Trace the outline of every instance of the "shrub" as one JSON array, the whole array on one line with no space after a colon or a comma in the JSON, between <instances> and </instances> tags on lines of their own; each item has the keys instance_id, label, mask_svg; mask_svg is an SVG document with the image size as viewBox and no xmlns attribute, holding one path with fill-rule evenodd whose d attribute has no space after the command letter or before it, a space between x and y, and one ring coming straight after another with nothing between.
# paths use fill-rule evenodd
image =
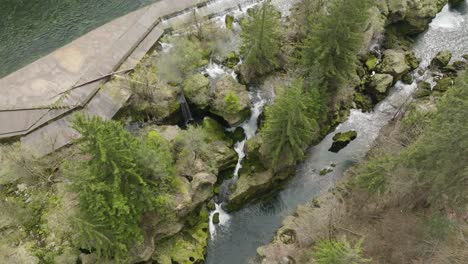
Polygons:
<instances>
[{"instance_id":1,"label":"shrub","mask_svg":"<svg viewBox=\"0 0 468 264\"><path fill-rule=\"evenodd\" d=\"M370 259L367 259L362 256L363 250L361 246L362 240L351 247L350 243L345 239L342 240L322 240L317 243L313 250L313 258L317 264L358 264L367 263L371 261Z\"/></svg>"},{"instance_id":2,"label":"shrub","mask_svg":"<svg viewBox=\"0 0 468 264\"><path fill-rule=\"evenodd\" d=\"M231 91L229 91L224 98L224 103L226 112L232 114L234 114L242 110L242 106L240 104L240 100L237 96L236 94Z\"/></svg>"}]
</instances>

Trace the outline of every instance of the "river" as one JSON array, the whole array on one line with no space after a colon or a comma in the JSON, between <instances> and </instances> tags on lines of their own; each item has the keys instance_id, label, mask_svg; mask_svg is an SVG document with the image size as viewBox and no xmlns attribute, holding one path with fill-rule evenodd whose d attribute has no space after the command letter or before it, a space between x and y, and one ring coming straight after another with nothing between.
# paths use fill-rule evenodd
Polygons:
<instances>
[{"instance_id":1,"label":"river","mask_svg":"<svg viewBox=\"0 0 468 264\"><path fill-rule=\"evenodd\" d=\"M257 247L268 243L280 226L283 218L293 212L297 206L308 201L329 189L343 173L348 168L363 158L369 150L377 137L381 128L389 122L398 109L411 95L416 87L416 83L408 85L398 82L392 89L388 97L378 104L372 113L364 113L359 110L352 110L348 120L338 126L335 131L326 136L319 144L309 149L305 161L297 167L296 174L284 189L266 201L250 205L239 211L223 217L222 225L218 226L215 234L208 244L206 263L211 264L238 264L247 263L255 257ZM467 4L466 2L456 9L451 9L446 6L431 23L428 30L415 39L414 51L422 60L421 66L425 67L430 63L430 59L439 51L448 49L452 51L455 60L468 52L468 21ZM338 153L333 153L328 151L332 143L332 137L338 132L348 131L349 130L356 130L359 137ZM336 163L332 172L324 176L319 176L319 171ZM429 73L420 77L416 70L414 74L416 79L426 79Z\"/></svg>"},{"instance_id":2,"label":"river","mask_svg":"<svg viewBox=\"0 0 468 264\"><path fill-rule=\"evenodd\" d=\"M0 78L34 61L94 29L114 19L158 0L52 0L0 0Z\"/></svg>"}]
</instances>

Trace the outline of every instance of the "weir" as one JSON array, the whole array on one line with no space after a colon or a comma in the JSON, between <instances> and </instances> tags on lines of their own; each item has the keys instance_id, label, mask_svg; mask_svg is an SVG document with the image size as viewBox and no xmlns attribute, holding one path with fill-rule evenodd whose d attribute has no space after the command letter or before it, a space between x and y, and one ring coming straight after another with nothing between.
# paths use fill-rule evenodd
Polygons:
<instances>
[{"instance_id":1,"label":"weir","mask_svg":"<svg viewBox=\"0 0 468 264\"><path fill-rule=\"evenodd\" d=\"M193 22L193 9L201 17L212 17L225 11L235 9L241 4L255 2L251 0L187 0L173 1L163 0L117 19L92 31L50 54L3 78L0 81L0 140L7 140L20 138L23 143L40 155L45 155L70 143L78 134L71 128L72 114L78 112L91 116L97 115L110 120L131 96L126 87L117 87L105 82L111 78L100 79L101 77L120 70L134 68L164 33L167 29L175 29Z\"/></svg>"}]
</instances>

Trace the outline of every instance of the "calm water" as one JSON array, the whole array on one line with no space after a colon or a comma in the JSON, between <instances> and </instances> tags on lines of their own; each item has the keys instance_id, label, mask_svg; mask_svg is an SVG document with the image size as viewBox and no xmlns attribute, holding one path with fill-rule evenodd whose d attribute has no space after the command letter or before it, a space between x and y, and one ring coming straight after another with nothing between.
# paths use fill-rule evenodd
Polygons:
<instances>
[{"instance_id":1,"label":"calm water","mask_svg":"<svg viewBox=\"0 0 468 264\"><path fill-rule=\"evenodd\" d=\"M158 0L0 0L0 78L32 62L101 25L111 20Z\"/></svg>"},{"instance_id":2,"label":"calm water","mask_svg":"<svg viewBox=\"0 0 468 264\"><path fill-rule=\"evenodd\" d=\"M309 150L306 160L298 168L295 176L283 190L267 201L260 203L254 204L228 216L229 220L217 227L215 236L209 243L206 264L239 264L248 263L256 254L257 247L268 243L280 226L283 218L293 212L297 206L311 200L334 185L334 183L343 173L350 166L363 158L378 135L381 128L390 120L397 109L415 89L416 85L404 85L399 81L388 97L378 105L372 113L363 113L357 110L353 110L348 120L339 126L320 143ZM421 35L417 40L414 50L418 56L423 59L422 65L428 65L432 57L439 51L446 49L453 51L455 59L468 52L468 16L466 4L456 10L450 10L447 6L431 24L429 30ZM347 131L352 129L358 131L358 137L345 148L338 153L332 153L327 150L331 146L333 135L339 131ZM333 172L325 176L319 176L318 172L332 163L337 164Z\"/></svg>"}]
</instances>

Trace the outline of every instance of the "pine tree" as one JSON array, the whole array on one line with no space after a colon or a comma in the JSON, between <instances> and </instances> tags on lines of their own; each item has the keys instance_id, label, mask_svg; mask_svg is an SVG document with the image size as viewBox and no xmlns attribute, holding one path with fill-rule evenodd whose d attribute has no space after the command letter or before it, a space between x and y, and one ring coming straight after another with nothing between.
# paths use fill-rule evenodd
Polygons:
<instances>
[{"instance_id":1,"label":"pine tree","mask_svg":"<svg viewBox=\"0 0 468 264\"><path fill-rule=\"evenodd\" d=\"M266 123L262 133L267 146L271 149L270 156L273 168L276 169L277 164L281 156L285 155L295 160L299 160L303 158L305 149L318 134L319 130L317 120L317 110L316 106L321 103L312 101L319 99L316 97L312 97L310 93L303 90L303 79L295 80L292 85L284 90L276 99L275 103L266 109Z\"/></svg>"},{"instance_id":2,"label":"pine tree","mask_svg":"<svg viewBox=\"0 0 468 264\"><path fill-rule=\"evenodd\" d=\"M250 16L242 25L242 31L241 36L242 40L241 53L245 59L245 63L249 68L251 72L262 75L274 69L278 64L278 59L277 59L280 49L281 38L280 29L280 14L268 0L259 8L252 10Z\"/></svg>"},{"instance_id":3,"label":"pine tree","mask_svg":"<svg viewBox=\"0 0 468 264\"><path fill-rule=\"evenodd\" d=\"M345 81L354 74L358 60L357 56L361 47L366 24L369 16L368 11L370 4L370 0L333 0L330 5L328 14L326 13L313 25L308 37L305 42L302 54L303 64L311 70L319 69L323 78L323 81L332 88L338 88Z\"/></svg>"},{"instance_id":4,"label":"pine tree","mask_svg":"<svg viewBox=\"0 0 468 264\"><path fill-rule=\"evenodd\" d=\"M74 127L82 136L78 142L85 159L67 164L65 171L73 182L73 187L78 194L80 213L75 222L80 234L78 242L82 247L95 250L102 257L113 258L117 261L127 261L129 247L142 240L142 234L139 224L144 212L151 210L163 210L169 205L168 198L168 193L174 186L173 175L174 171L169 150L163 139L152 133L142 142L125 130L120 123L113 121L105 121L98 117L88 118L78 114L74 122Z\"/></svg>"}]
</instances>

